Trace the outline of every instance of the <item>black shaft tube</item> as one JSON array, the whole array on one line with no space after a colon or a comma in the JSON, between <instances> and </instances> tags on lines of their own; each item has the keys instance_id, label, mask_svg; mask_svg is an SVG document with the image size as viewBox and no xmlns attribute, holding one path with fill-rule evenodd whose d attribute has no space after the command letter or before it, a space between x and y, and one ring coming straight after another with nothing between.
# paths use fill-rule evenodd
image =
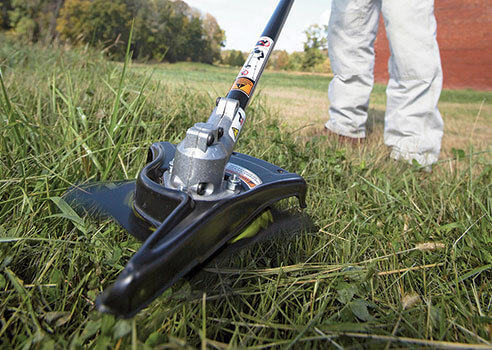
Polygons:
<instances>
[{"instance_id":1,"label":"black shaft tube","mask_svg":"<svg viewBox=\"0 0 492 350\"><path fill-rule=\"evenodd\" d=\"M270 37L276 43L280 33L290 12L292 6L295 0L281 0L276 9L274 13L266 27L262 35L263 36Z\"/></svg>"},{"instance_id":2,"label":"black shaft tube","mask_svg":"<svg viewBox=\"0 0 492 350\"><path fill-rule=\"evenodd\" d=\"M270 55L273 50L278 38L292 7L294 0L280 0L275 11L267 25L261 36L240 72L230 91L227 96L227 98L238 100L242 109L246 109L253 95L255 89L267 64Z\"/></svg>"}]
</instances>

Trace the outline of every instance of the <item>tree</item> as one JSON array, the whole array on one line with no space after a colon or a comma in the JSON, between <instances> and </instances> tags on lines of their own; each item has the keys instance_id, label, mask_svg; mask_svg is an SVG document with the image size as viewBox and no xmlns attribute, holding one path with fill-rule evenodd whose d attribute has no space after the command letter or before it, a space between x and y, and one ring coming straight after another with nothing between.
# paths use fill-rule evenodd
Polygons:
<instances>
[{"instance_id":1,"label":"tree","mask_svg":"<svg viewBox=\"0 0 492 350\"><path fill-rule=\"evenodd\" d=\"M321 50L327 50L327 37L326 39L327 26L312 25L304 32L306 35L306 40L304 43L304 56L302 62L302 70L313 70L316 65L323 64L326 59L326 54Z\"/></svg>"},{"instance_id":2,"label":"tree","mask_svg":"<svg viewBox=\"0 0 492 350\"><path fill-rule=\"evenodd\" d=\"M69 41L75 44L81 41L83 41L88 34L86 25L84 24L91 5L91 0L66 0L63 6L60 10L60 13L57 22L56 30L58 31L62 40Z\"/></svg>"},{"instance_id":3,"label":"tree","mask_svg":"<svg viewBox=\"0 0 492 350\"><path fill-rule=\"evenodd\" d=\"M62 39L75 43L87 43L104 47L115 58L121 59L125 52L124 40L128 37L132 18L134 22L133 41L131 47L134 58L173 62L187 60L212 63L220 58L220 51L224 41L224 33L218 25L216 19L209 15L202 16L199 10L190 8L184 1L158 0L66 0L64 5L60 11L57 28Z\"/></svg>"},{"instance_id":4,"label":"tree","mask_svg":"<svg viewBox=\"0 0 492 350\"><path fill-rule=\"evenodd\" d=\"M296 71L300 71L302 68L302 64L304 57L304 53L302 52L293 52L293 53L289 55L289 62L287 68L287 70Z\"/></svg>"},{"instance_id":5,"label":"tree","mask_svg":"<svg viewBox=\"0 0 492 350\"><path fill-rule=\"evenodd\" d=\"M274 50L270 57L269 63L269 67L273 68L275 70L286 70L288 69L289 61L289 54L284 50Z\"/></svg>"},{"instance_id":6,"label":"tree","mask_svg":"<svg viewBox=\"0 0 492 350\"><path fill-rule=\"evenodd\" d=\"M174 0L173 3L173 7L176 12L182 14L186 16L193 16L192 11L192 10L188 4L184 1L180 0Z\"/></svg>"},{"instance_id":7,"label":"tree","mask_svg":"<svg viewBox=\"0 0 492 350\"><path fill-rule=\"evenodd\" d=\"M241 51L237 50L230 50L226 56L225 60L224 58L224 63L230 66L236 67L237 66L243 66L245 62L245 59Z\"/></svg>"},{"instance_id":8,"label":"tree","mask_svg":"<svg viewBox=\"0 0 492 350\"><path fill-rule=\"evenodd\" d=\"M5 29L11 28L10 27L9 22L9 18L8 14L11 9L11 4L10 0L3 0L0 7L0 28Z\"/></svg>"},{"instance_id":9,"label":"tree","mask_svg":"<svg viewBox=\"0 0 492 350\"><path fill-rule=\"evenodd\" d=\"M226 46L225 45L225 33L220 27L215 18L211 15L207 13L202 19L203 32L207 40L207 49L205 53L205 61L209 63L220 60L221 55L220 55L222 47Z\"/></svg>"},{"instance_id":10,"label":"tree","mask_svg":"<svg viewBox=\"0 0 492 350\"><path fill-rule=\"evenodd\" d=\"M173 33L174 28L171 28L173 21L171 18L173 15L173 10L172 3L168 0L156 0L152 1L146 0L127 0L127 7L134 19L134 28L132 48L135 58L156 60L160 62L168 58L169 54L174 55L173 51L174 43L180 29L178 25L178 33Z\"/></svg>"},{"instance_id":11,"label":"tree","mask_svg":"<svg viewBox=\"0 0 492 350\"><path fill-rule=\"evenodd\" d=\"M173 62L186 60L188 56L187 47L187 41L186 32L189 25L190 17L186 13L189 8L183 1L169 2L170 10L170 14L168 18L168 22L164 32L161 35L163 42L167 43L168 51L166 56L166 60Z\"/></svg>"},{"instance_id":12,"label":"tree","mask_svg":"<svg viewBox=\"0 0 492 350\"><path fill-rule=\"evenodd\" d=\"M327 50L328 43L327 38L328 26L326 25L321 26L317 24L312 25L304 32L306 36L306 40L304 43L304 49L309 48L314 48L322 50Z\"/></svg>"},{"instance_id":13,"label":"tree","mask_svg":"<svg viewBox=\"0 0 492 350\"><path fill-rule=\"evenodd\" d=\"M48 42L52 40L57 35L56 31L57 19L59 15L60 10L63 4L64 0L58 0L54 1L51 1L50 7L47 15L46 18L47 23L48 23L45 35L45 41Z\"/></svg>"},{"instance_id":14,"label":"tree","mask_svg":"<svg viewBox=\"0 0 492 350\"><path fill-rule=\"evenodd\" d=\"M16 33L25 38L32 41L36 41L38 37L40 29L38 24L35 19L37 18L42 4L42 0L11 0L11 9L8 13L8 18L10 26L14 28Z\"/></svg>"},{"instance_id":15,"label":"tree","mask_svg":"<svg viewBox=\"0 0 492 350\"><path fill-rule=\"evenodd\" d=\"M126 46L123 40L128 39L131 23L131 15L128 11L125 3L121 0L105 1L107 0L67 0L60 12L57 29L60 34L62 39L67 40L73 43L86 42L105 47L108 52L114 56L120 58L124 56Z\"/></svg>"},{"instance_id":16,"label":"tree","mask_svg":"<svg viewBox=\"0 0 492 350\"><path fill-rule=\"evenodd\" d=\"M206 43L203 38L201 20L197 17L192 17L188 22L186 27L185 36L185 60L199 62L197 61L202 61L202 56L205 49Z\"/></svg>"},{"instance_id":17,"label":"tree","mask_svg":"<svg viewBox=\"0 0 492 350\"><path fill-rule=\"evenodd\" d=\"M2 22L4 28L13 28L16 34L29 40L33 41L44 40L47 42L51 41L55 35L56 19L61 6L64 0L6 0L2 5Z\"/></svg>"}]
</instances>

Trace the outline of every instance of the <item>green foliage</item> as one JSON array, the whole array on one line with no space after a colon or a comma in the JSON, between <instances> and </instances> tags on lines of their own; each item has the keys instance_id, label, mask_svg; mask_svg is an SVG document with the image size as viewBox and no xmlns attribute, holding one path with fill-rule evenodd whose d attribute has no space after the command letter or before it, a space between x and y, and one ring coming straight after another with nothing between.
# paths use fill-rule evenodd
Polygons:
<instances>
[{"instance_id":1,"label":"green foliage","mask_svg":"<svg viewBox=\"0 0 492 350\"><path fill-rule=\"evenodd\" d=\"M80 33L84 37L86 41L93 45L98 44L110 51L113 56L120 59L124 57L126 46L124 40L128 40L131 23L131 14L127 11L127 7L123 0L114 0L110 1L102 0L92 0L87 12L80 20L83 21L84 32ZM69 22L74 18L70 15Z\"/></svg>"},{"instance_id":2,"label":"green foliage","mask_svg":"<svg viewBox=\"0 0 492 350\"><path fill-rule=\"evenodd\" d=\"M305 71L311 70L315 70L315 67L320 65L324 63L328 56L321 50L326 50L327 44L327 38L326 34L327 30L327 26L311 25L305 32L306 36L306 40L304 44L304 56L302 62L302 69Z\"/></svg>"},{"instance_id":3,"label":"green foliage","mask_svg":"<svg viewBox=\"0 0 492 350\"><path fill-rule=\"evenodd\" d=\"M268 67L275 70L298 71L304 71L303 63L305 55L305 52L294 52L290 54L285 51L279 51L275 50L272 54ZM309 68L308 71L313 71L313 69Z\"/></svg>"},{"instance_id":4,"label":"green foliage","mask_svg":"<svg viewBox=\"0 0 492 350\"><path fill-rule=\"evenodd\" d=\"M23 37L28 39L29 40L33 40L37 37L39 30L39 28L37 24L33 19L26 17L18 17L20 18L16 21L15 28L16 32Z\"/></svg>"},{"instance_id":5,"label":"green foliage","mask_svg":"<svg viewBox=\"0 0 492 350\"><path fill-rule=\"evenodd\" d=\"M318 49L310 48L304 50L304 56L302 62L302 70L305 71L314 71L316 66L320 65L321 64L326 60L326 56Z\"/></svg>"},{"instance_id":6,"label":"green foliage","mask_svg":"<svg viewBox=\"0 0 492 350\"><path fill-rule=\"evenodd\" d=\"M304 43L304 52L295 52L290 54L285 51L274 51L271 56L269 64L269 67L276 70L301 71L327 73L331 73L331 68L327 52L327 26L312 25L304 32L306 35L306 40Z\"/></svg>"},{"instance_id":7,"label":"green foliage","mask_svg":"<svg viewBox=\"0 0 492 350\"><path fill-rule=\"evenodd\" d=\"M327 39L328 25L321 26L316 24L312 25L306 30L304 32L306 36L306 40L304 43L304 49L313 49L326 50L328 42Z\"/></svg>"},{"instance_id":8,"label":"green foliage","mask_svg":"<svg viewBox=\"0 0 492 350\"><path fill-rule=\"evenodd\" d=\"M225 64L234 67L241 67L243 66L245 62L245 58L243 54L240 50L230 50L228 51L224 51L223 54L224 57L223 62Z\"/></svg>"},{"instance_id":9,"label":"green foliage","mask_svg":"<svg viewBox=\"0 0 492 350\"><path fill-rule=\"evenodd\" d=\"M287 51L283 50L275 50L271 55L269 61L268 67L275 70L287 70L289 65L289 55Z\"/></svg>"},{"instance_id":10,"label":"green foliage","mask_svg":"<svg viewBox=\"0 0 492 350\"><path fill-rule=\"evenodd\" d=\"M37 40L39 33L40 28L38 23L33 19L38 17L42 3L42 1L38 0L30 0L26 1L20 0L12 0L11 5L13 9L8 12L10 25L15 28L18 34L27 39L33 41Z\"/></svg>"},{"instance_id":11,"label":"green foliage","mask_svg":"<svg viewBox=\"0 0 492 350\"><path fill-rule=\"evenodd\" d=\"M8 21L4 19L5 23L4 27L8 27L13 28L16 34L30 41L37 41L42 40L49 41L54 37L55 33L56 19L63 0L10 0L1 6L3 14L7 13Z\"/></svg>"},{"instance_id":12,"label":"green foliage","mask_svg":"<svg viewBox=\"0 0 492 350\"><path fill-rule=\"evenodd\" d=\"M10 27L8 12L11 10L11 0L3 0L0 5L0 29L9 29Z\"/></svg>"},{"instance_id":13,"label":"green foliage","mask_svg":"<svg viewBox=\"0 0 492 350\"><path fill-rule=\"evenodd\" d=\"M301 71L302 69L302 64L304 57L304 53L298 52L294 52L289 56L288 69L289 70L297 71Z\"/></svg>"},{"instance_id":14,"label":"green foliage","mask_svg":"<svg viewBox=\"0 0 492 350\"><path fill-rule=\"evenodd\" d=\"M214 62L221 60L221 48L225 46L225 32L220 27L216 19L211 15L207 13L202 19L203 33L207 38L207 43L206 50L211 51L206 55L212 58Z\"/></svg>"},{"instance_id":15,"label":"green foliage","mask_svg":"<svg viewBox=\"0 0 492 350\"><path fill-rule=\"evenodd\" d=\"M88 34L87 28L85 24L85 20L91 5L91 0L65 0L64 5L60 10L60 14L57 20L57 26L56 28L59 33L62 40L76 42L80 41L84 36Z\"/></svg>"},{"instance_id":16,"label":"green foliage","mask_svg":"<svg viewBox=\"0 0 492 350\"><path fill-rule=\"evenodd\" d=\"M99 0L10 0L2 4L0 27L13 28L16 34L31 41L44 40L48 42L57 35L64 41L76 45L87 44L98 47L118 61L123 59L131 25L134 20L134 40L131 47L133 58L160 61L194 61L210 63L220 60L220 52L225 39L224 31L220 27L214 17L191 8L184 1L158 0L117 0L113 1Z\"/></svg>"}]
</instances>

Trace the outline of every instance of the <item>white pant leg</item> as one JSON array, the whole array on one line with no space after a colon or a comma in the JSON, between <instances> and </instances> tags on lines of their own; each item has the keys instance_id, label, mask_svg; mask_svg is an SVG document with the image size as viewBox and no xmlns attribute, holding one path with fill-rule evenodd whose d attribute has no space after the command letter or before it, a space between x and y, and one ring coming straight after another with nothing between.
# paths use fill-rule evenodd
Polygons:
<instances>
[{"instance_id":1,"label":"white pant leg","mask_svg":"<svg viewBox=\"0 0 492 350\"><path fill-rule=\"evenodd\" d=\"M325 124L326 128L338 134L355 138L365 137L365 127L370 95L374 82L374 42L376 38L380 11L380 0L333 0L329 28L328 38L329 54L334 77L329 86L330 113L330 120Z\"/></svg>"},{"instance_id":2,"label":"white pant leg","mask_svg":"<svg viewBox=\"0 0 492 350\"><path fill-rule=\"evenodd\" d=\"M390 78L387 89L387 102L385 124L385 144L392 148L392 157L397 159L401 158L409 161L416 160L422 165L429 165L437 161L440 151L443 132L443 121L438 109L438 102L442 88L442 73L439 49L436 38L436 21L434 15L434 0L382 0L382 10L391 51L389 66Z\"/></svg>"}]
</instances>

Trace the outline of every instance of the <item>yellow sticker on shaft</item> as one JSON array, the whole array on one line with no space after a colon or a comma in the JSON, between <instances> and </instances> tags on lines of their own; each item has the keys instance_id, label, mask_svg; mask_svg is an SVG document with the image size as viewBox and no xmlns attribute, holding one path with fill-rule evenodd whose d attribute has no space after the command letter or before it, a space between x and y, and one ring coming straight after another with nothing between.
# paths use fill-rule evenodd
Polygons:
<instances>
[{"instance_id":1,"label":"yellow sticker on shaft","mask_svg":"<svg viewBox=\"0 0 492 350\"><path fill-rule=\"evenodd\" d=\"M233 85L231 90L239 90L243 92L249 97L252 91L254 86L254 82L250 79L248 78L243 77L236 79L236 80Z\"/></svg>"}]
</instances>

